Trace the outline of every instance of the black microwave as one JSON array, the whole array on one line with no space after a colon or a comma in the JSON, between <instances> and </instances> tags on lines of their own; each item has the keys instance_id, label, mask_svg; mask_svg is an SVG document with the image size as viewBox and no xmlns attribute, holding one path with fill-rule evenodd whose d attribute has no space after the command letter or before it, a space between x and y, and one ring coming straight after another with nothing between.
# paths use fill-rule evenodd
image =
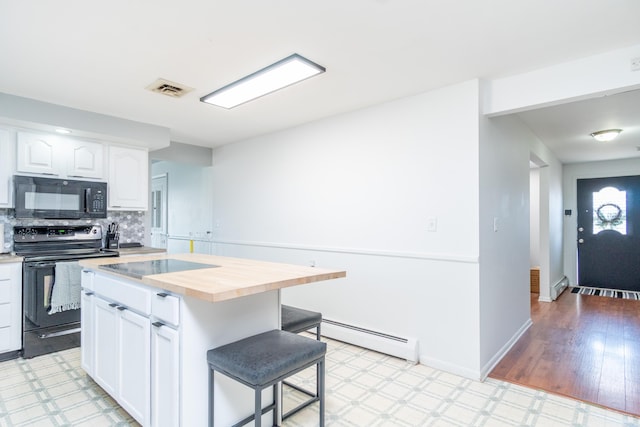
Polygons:
<instances>
[{"instance_id":1,"label":"black microwave","mask_svg":"<svg viewBox=\"0 0 640 427\"><path fill-rule=\"evenodd\" d=\"M103 182L85 181L47 178L39 177L14 175L15 214L16 218L74 219L93 218L107 218L107 184Z\"/></svg>"}]
</instances>

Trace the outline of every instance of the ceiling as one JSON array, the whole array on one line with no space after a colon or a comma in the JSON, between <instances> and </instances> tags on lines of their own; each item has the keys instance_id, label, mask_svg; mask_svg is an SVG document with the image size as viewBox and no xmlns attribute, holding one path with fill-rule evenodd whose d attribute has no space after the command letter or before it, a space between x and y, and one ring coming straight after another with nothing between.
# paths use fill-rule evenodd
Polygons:
<instances>
[{"instance_id":1,"label":"ceiling","mask_svg":"<svg viewBox=\"0 0 640 427\"><path fill-rule=\"evenodd\" d=\"M640 44L640 3L636 0L483 0L436 1L432 0L328 0L313 3L299 0L181 0L116 0L105 2L78 0L0 0L0 92L170 128L172 141L213 147L474 78L493 79ZM610 158L634 154L640 143L640 92L520 113L521 117L564 162L595 160L595 154ZM293 53L300 54L327 68L324 74L228 111L198 101L201 96ZM588 134L603 127L624 127L621 139L628 151L592 147ZM160 77L195 89L178 100L149 91L144 88Z\"/></svg>"}]
</instances>

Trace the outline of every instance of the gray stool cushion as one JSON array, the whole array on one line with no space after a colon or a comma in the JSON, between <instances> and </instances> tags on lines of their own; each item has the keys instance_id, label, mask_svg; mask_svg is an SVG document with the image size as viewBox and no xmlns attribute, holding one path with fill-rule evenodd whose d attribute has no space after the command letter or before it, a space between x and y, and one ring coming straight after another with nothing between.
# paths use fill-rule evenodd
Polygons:
<instances>
[{"instance_id":1,"label":"gray stool cushion","mask_svg":"<svg viewBox=\"0 0 640 427\"><path fill-rule=\"evenodd\" d=\"M281 305L281 315L282 329L286 331L297 333L316 327L322 322L322 317L321 313L311 311L285 305Z\"/></svg>"},{"instance_id":2,"label":"gray stool cushion","mask_svg":"<svg viewBox=\"0 0 640 427\"><path fill-rule=\"evenodd\" d=\"M326 353L326 344L322 342L281 330L272 330L231 343L208 351L207 356L208 363L215 369L228 374L254 386L266 385L293 370L299 367L312 362Z\"/></svg>"}]
</instances>

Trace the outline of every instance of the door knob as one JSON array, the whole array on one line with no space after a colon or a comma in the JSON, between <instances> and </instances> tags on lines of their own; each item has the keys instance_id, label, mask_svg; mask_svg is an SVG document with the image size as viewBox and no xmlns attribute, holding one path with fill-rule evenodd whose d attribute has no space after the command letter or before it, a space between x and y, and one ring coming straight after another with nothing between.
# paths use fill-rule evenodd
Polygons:
<instances>
[{"instance_id":1,"label":"door knob","mask_svg":"<svg viewBox=\"0 0 640 427\"><path fill-rule=\"evenodd\" d=\"M584 228L583 227L579 227L578 230L579 232L583 232L584 230Z\"/></svg>"},{"instance_id":2,"label":"door knob","mask_svg":"<svg viewBox=\"0 0 640 427\"><path fill-rule=\"evenodd\" d=\"M578 240L578 243L582 244L583 242L584 244L584 238L583 240L582 238Z\"/></svg>"}]
</instances>

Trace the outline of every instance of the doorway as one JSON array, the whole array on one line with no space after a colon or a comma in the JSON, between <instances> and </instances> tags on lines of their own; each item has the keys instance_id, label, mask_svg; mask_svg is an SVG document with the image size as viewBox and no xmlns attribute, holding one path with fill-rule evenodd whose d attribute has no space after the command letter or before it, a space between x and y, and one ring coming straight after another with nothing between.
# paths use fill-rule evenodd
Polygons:
<instances>
[{"instance_id":1,"label":"doorway","mask_svg":"<svg viewBox=\"0 0 640 427\"><path fill-rule=\"evenodd\" d=\"M158 248L167 248L167 201L168 179L168 173L152 177L151 206L151 246Z\"/></svg>"},{"instance_id":2,"label":"doorway","mask_svg":"<svg viewBox=\"0 0 640 427\"><path fill-rule=\"evenodd\" d=\"M640 291L640 226L640 176L623 176L618 177L583 179L577 179L578 239L577 243L578 263L578 284L584 286L633 291Z\"/></svg>"}]
</instances>

